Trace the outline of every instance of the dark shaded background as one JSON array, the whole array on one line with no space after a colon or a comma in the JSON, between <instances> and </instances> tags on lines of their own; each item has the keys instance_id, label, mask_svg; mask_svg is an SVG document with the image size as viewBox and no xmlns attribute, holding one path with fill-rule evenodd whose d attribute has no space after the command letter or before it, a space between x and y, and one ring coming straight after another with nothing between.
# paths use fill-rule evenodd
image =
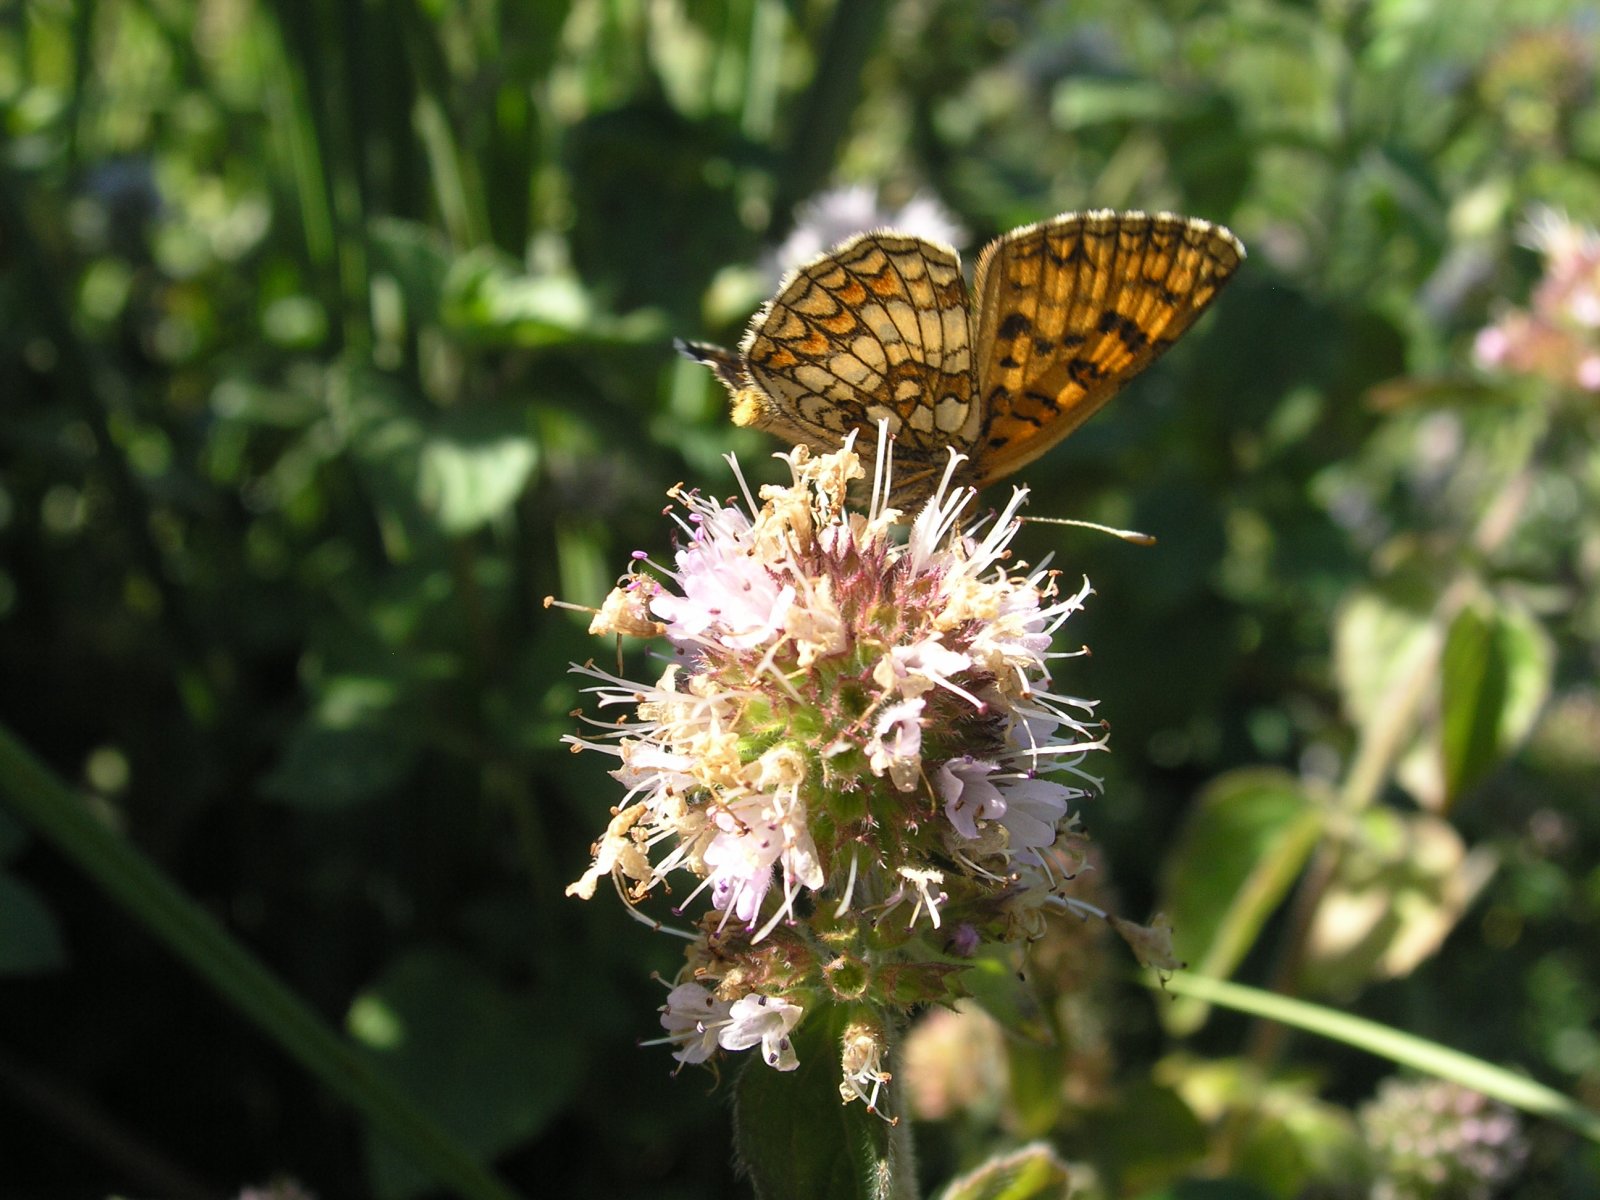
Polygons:
<instances>
[{"instance_id":1,"label":"dark shaded background","mask_svg":"<svg viewBox=\"0 0 1600 1200\"><path fill-rule=\"evenodd\" d=\"M567 663L616 655L542 597L596 604L633 549L668 550L663 490L677 480L727 492L726 449L767 479L769 441L731 426L710 375L670 353L673 335L734 341L773 283L774 250L830 184L867 183L888 212L919 194L939 198L977 247L1010 227L1086 206L1171 209L1230 224L1252 256L1213 314L1110 408L1028 473L1033 510L1151 530L1155 550L1067 529L1028 529L1021 550L1093 579L1098 595L1066 633L1095 652L1070 668L1069 691L1100 698L1114 731L1104 796L1085 815L1121 912L1147 916L1193 798L1224 771L1258 764L1337 781L1360 739L1332 660L1335 623L1358 594L1423 595L1458 569L1530 612L1552 655L1531 722L1445 799L1388 777L1383 811L1435 813L1499 866L1463 913L1433 895L1442 948L1392 979L1374 967L1310 993L1597 1097L1600 727L1596 406L1551 383L1473 373L1471 336L1532 286L1541 264L1516 233L1537 202L1592 222L1600 206L1596 9L1581 3L1027 3L606 0L412 4L399 0L31 0L0 12L0 712L10 728L205 907L527 1193L659 1198L735 1196L726 1108L707 1074L670 1077L664 1049L643 1048L679 953L604 894L587 904L563 897L620 793L595 760L559 746L579 697ZM0 1187L7 1197L222 1196L286 1173L325 1198L411 1191L394 1159L370 1153L357 1121L70 865L0 812ZM1053 1129L1064 1154L1097 1161L1110 1194L1134 1196L1206 1168L1207 1145L1105 1135L1108 1122L1161 1131L1177 1091L1148 1092L1151 1063L1176 1047L1117 956L1100 998L1110 1076ZM1281 1065L1345 1122L1388 1067L1354 1050L1299 1040ZM1538 1128L1522 1195L1562 1195L1596 1174L1593 1152ZM930 1176L993 1144L982 1117L924 1137ZM1471 533L1511 477L1528 486L1514 536L1486 553ZM1185 1044L1200 1059L1240 1054L1246 1026L1223 1015ZM1272 979L1277 917L1240 974ZM1312 1171L1276 1194L1352 1194Z\"/></svg>"}]
</instances>

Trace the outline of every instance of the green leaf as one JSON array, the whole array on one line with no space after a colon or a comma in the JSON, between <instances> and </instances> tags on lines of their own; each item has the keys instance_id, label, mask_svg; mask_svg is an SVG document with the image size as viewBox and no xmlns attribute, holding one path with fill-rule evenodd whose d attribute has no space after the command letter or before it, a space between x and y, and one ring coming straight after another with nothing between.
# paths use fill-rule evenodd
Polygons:
<instances>
[{"instance_id":1,"label":"green leaf","mask_svg":"<svg viewBox=\"0 0 1600 1200\"><path fill-rule=\"evenodd\" d=\"M1441 662L1440 745L1448 804L1492 771L1528 733L1549 692L1554 654L1548 635L1526 610L1510 602L1483 602L1465 607L1451 623Z\"/></svg>"},{"instance_id":2,"label":"green leaf","mask_svg":"<svg viewBox=\"0 0 1600 1200\"><path fill-rule=\"evenodd\" d=\"M571 1098L582 1072L581 1043L569 1031L570 1015L542 1012L538 996L509 993L472 961L448 950L419 950L395 960L381 978L352 1002L346 1025L376 1068L409 1094L443 1127L454 1133L468 1150L485 1161L538 1133ZM373 1136L367 1141L374 1191L383 1200L396 1200L428 1190L429 1181L387 1143Z\"/></svg>"},{"instance_id":3,"label":"green leaf","mask_svg":"<svg viewBox=\"0 0 1600 1200\"><path fill-rule=\"evenodd\" d=\"M442 292L450 264L448 248L444 238L435 230L417 223L390 217L381 217L371 223L369 234L375 266L393 277L398 285L413 323L435 323L438 319Z\"/></svg>"},{"instance_id":4,"label":"green leaf","mask_svg":"<svg viewBox=\"0 0 1600 1200\"><path fill-rule=\"evenodd\" d=\"M1324 897L1308 937L1303 983L1310 991L1348 997L1373 980L1403 977L1436 951L1495 872L1496 856L1487 847L1468 851L1459 834L1446 821L1427 813L1402 814L1382 808L1363 812L1351 828L1337 874Z\"/></svg>"},{"instance_id":5,"label":"green leaf","mask_svg":"<svg viewBox=\"0 0 1600 1200\"><path fill-rule=\"evenodd\" d=\"M344 674L321 680L316 708L305 716L287 739L278 761L261 785L262 793L272 799L309 808L338 809L367 801L390 792L411 770L417 758L418 740L410 735L401 716L406 692L400 680L367 674Z\"/></svg>"},{"instance_id":6,"label":"green leaf","mask_svg":"<svg viewBox=\"0 0 1600 1200\"><path fill-rule=\"evenodd\" d=\"M882 1117L868 1113L862 1103L840 1104L841 1039L847 1019L843 1009L820 1007L808 1013L791 1035L800 1063L794 1071L778 1072L750 1051L735 1088L735 1150L742 1168L748 1175L758 1200L893 1200L911 1193L895 1177L896 1172L912 1170L911 1162L899 1162L891 1149L891 1127Z\"/></svg>"},{"instance_id":7,"label":"green leaf","mask_svg":"<svg viewBox=\"0 0 1600 1200\"><path fill-rule=\"evenodd\" d=\"M310 1072L331 1095L351 1104L374 1129L382 1131L408 1152L414 1162L455 1196L477 1200L518 1200L515 1195L421 1114L417 1107L377 1077L319 1015L223 930L217 919L178 889L157 867L34 758L4 726L0 724L0 798L200 978L286 1054Z\"/></svg>"},{"instance_id":8,"label":"green leaf","mask_svg":"<svg viewBox=\"0 0 1600 1200\"><path fill-rule=\"evenodd\" d=\"M303 430L323 415L320 399L313 391L270 387L250 379L233 376L220 380L210 396L211 411L219 421L228 425L253 425L293 431Z\"/></svg>"},{"instance_id":9,"label":"green leaf","mask_svg":"<svg viewBox=\"0 0 1600 1200\"><path fill-rule=\"evenodd\" d=\"M1119 1184L1118 1194L1137 1193L1136 1188L1152 1186L1196 1165L1206 1153L1207 1135L1200 1118L1177 1090L1147 1077L1118 1090L1112 1105L1087 1113L1073 1141L1091 1159L1104 1178L1115 1179Z\"/></svg>"},{"instance_id":10,"label":"green leaf","mask_svg":"<svg viewBox=\"0 0 1600 1200\"><path fill-rule=\"evenodd\" d=\"M1234 1179L1189 1179L1155 1191L1141 1194L1137 1200L1274 1200L1272 1193L1263 1190L1254 1184Z\"/></svg>"},{"instance_id":11,"label":"green leaf","mask_svg":"<svg viewBox=\"0 0 1600 1200\"><path fill-rule=\"evenodd\" d=\"M971 964L960 976L961 985L1008 1034L1037 1045L1052 1045L1055 1039L1046 1014L1036 991L1011 948L1002 946L982 949Z\"/></svg>"},{"instance_id":12,"label":"green leaf","mask_svg":"<svg viewBox=\"0 0 1600 1200\"><path fill-rule=\"evenodd\" d=\"M576 276L561 274L529 275L498 253L487 249L470 252L455 260L445 281L441 317L447 329L481 344L538 347L577 341L614 341L635 342L660 338L662 332L660 318L646 311L621 320L601 311Z\"/></svg>"},{"instance_id":13,"label":"green leaf","mask_svg":"<svg viewBox=\"0 0 1600 1200\"><path fill-rule=\"evenodd\" d=\"M291 733L275 766L261 782L261 794L273 800L313 809L339 809L367 802L391 791L410 772L417 756L413 740L402 737L397 730L367 725L340 727L325 724L316 714L310 715Z\"/></svg>"},{"instance_id":14,"label":"green leaf","mask_svg":"<svg viewBox=\"0 0 1600 1200\"><path fill-rule=\"evenodd\" d=\"M1012 1113L1012 1130L1017 1137L1045 1137L1059 1120L1066 1102L1065 1090L1062 1085L1063 1051L1054 1045L1045 1046L1014 1038L1005 1038L1003 1044Z\"/></svg>"},{"instance_id":15,"label":"green leaf","mask_svg":"<svg viewBox=\"0 0 1600 1200\"><path fill-rule=\"evenodd\" d=\"M36 975L58 970L67 962L58 922L33 888L8 874L0 872L0 977Z\"/></svg>"},{"instance_id":16,"label":"green leaf","mask_svg":"<svg viewBox=\"0 0 1600 1200\"><path fill-rule=\"evenodd\" d=\"M1129 121L1144 124L1160 121L1174 115L1180 104L1170 90L1153 81L1133 80L1117 80L1080 75L1058 85L1051 99L1051 115L1057 128L1076 129L1108 123Z\"/></svg>"},{"instance_id":17,"label":"green leaf","mask_svg":"<svg viewBox=\"0 0 1600 1200\"><path fill-rule=\"evenodd\" d=\"M1362 1194L1365 1161L1362 1138L1348 1109L1320 1101L1304 1085L1275 1083L1247 1110L1249 1116L1233 1167L1235 1173L1263 1188L1261 1195L1275 1195L1287 1200L1325 1190L1331 1194L1353 1196Z\"/></svg>"},{"instance_id":18,"label":"green leaf","mask_svg":"<svg viewBox=\"0 0 1600 1200\"><path fill-rule=\"evenodd\" d=\"M1196 1113L1203 1114L1212 1128L1233 1126L1229 1167L1235 1181L1266 1189L1266 1194L1290 1200L1340 1181L1348 1190L1336 1190L1335 1194L1361 1195L1359 1168L1362 1164L1359 1137L1350 1111L1319 1099L1313 1078L1300 1070L1264 1076L1259 1065L1243 1059L1192 1058L1181 1054L1168 1056L1160 1066L1161 1077L1175 1087Z\"/></svg>"},{"instance_id":19,"label":"green leaf","mask_svg":"<svg viewBox=\"0 0 1600 1200\"><path fill-rule=\"evenodd\" d=\"M418 479L419 497L423 509L434 517L442 531L451 536L465 535L500 517L511 508L531 477L538 458L536 444L527 436L525 419L519 411L510 408L466 409L448 415L438 430L430 435L421 450Z\"/></svg>"},{"instance_id":20,"label":"green leaf","mask_svg":"<svg viewBox=\"0 0 1600 1200\"><path fill-rule=\"evenodd\" d=\"M676 328L697 317L700 301L716 272L726 263L752 260L760 250L755 230L741 219L741 174L749 165L727 160L729 155L746 153L730 143L721 122L688 120L657 98L640 97L622 104L605 104L572 125L561 140L567 200L583 218L574 222L568 236L573 270L585 283L623 309L656 308L672 314ZM805 133L796 142L812 149L825 134L814 126L802 101L789 115ZM761 167L780 193L787 192L785 163L763 159ZM818 76L838 69L840 57L852 57L861 47L852 46L818 60ZM618 235L626 230L650 231L646 254L635 237ZM729 164L729 171L708 171L705 164L720 159ZM784 212L791 198L773 197L773 213ZM879 8L881 0L865 5L859 1L848 9ZM765 91L782 86L768 78L759 85ZM792 195L809 194L809 186Z\"/></svg>"},{"instance_id":21,"label":"green leaf","mask_svg":"<svg viewBox=\"0 0 1600 1200\"><path fill-rule=\"evenodd\" d=\"M1347 716L1360 727L1384 711L1384 701L1393 695L1401 680L1418 667L1437 645L1438 631L1430 617L1435 599L1422 591L1406 592L1393 588L1384 591L1368 590L1356 592L1338 611L1334 633L1334 670Z\"/></svg>"},{"instance_id":22,"label":"green leaf","mask_svg":"<svg viewBox=\"0 0 1600 1200\"><path fill-rule=\"evenodd\" d=\"M1243 959L1263 925L1293 883L1323 828L1323 811L1300 780L1284 771L1248 768L1218 777L1202 794L1165 869L1162 907L1172 921L1176 954L1198 973L1225 978ZM1162 1010L1167 1025L1176 1032L1188 1033L1203 1023L1207 1011L1203 1005L1180 1000Z\"/></svg>"},{"instance_id":23,"label":"green leaf","mask_svg":"<svg viewBox=\"0 0 1600 1200\"><path fill-rule=\"evenodd\" d=\"M595 315L590 298L576 279L566 276L527 276L494 251L482 250L463 255L453 265L446 283L444 315L447 324L458 332L475 335L497 334L524 346L564 341L586 327Z\"/></svg>"},{"instance_id":24,"label":"green leaf","mask_svg":"<svg viewBox=\"0 0 1600 1200\"><path fill-rule=\"evenodd\" d=\"M1484 776L1498 758L1497 736L1508 687L1506 664L1500 652L1492 617L1479 606L1469 606L1460 612L1449 628L1441 666L1441 748L1448 797L1456 797L1464 786Z\"/></svg>"},{"instance_id":25,"label":"green leaf","mask_svg":"<svg viewBox=\"0 0 1600 1200\"><path fill-rule=\"evenodd\" d=\"M0 808L0 862L9 861L22 851L28 843L28 834L26 828L9 814L4 808Z\"/></svg>"},{"instance_id":26,"label":"green leaf","mask_svg":"<svg viewBox=\"0 0 1600 1200\"><path fill-rule=\"evenodd\" d=\"M417 484L420 455L429 431L417 414L431 411L426 402L388 376L352 365L331 373L329 391L333 407L342 420L335 424L359 469L388 552L392 561L405 561L414 555L416 541L424 535L426 518L418 511Z\"/></svg>"},{"instance_id":27,"label":"green leaf","mask_svg":"<svg viewBox=\"0 0 1600 1200\"><path fill-rule=\"evenodd\" d=\"M1071 1190L1068 1168L1046 1144L1032 1144L1009 1154L992 1158L975 1169L951 1182L940 1195L940 1200L1066 1200Z\"/></svg>"}]
</instances>

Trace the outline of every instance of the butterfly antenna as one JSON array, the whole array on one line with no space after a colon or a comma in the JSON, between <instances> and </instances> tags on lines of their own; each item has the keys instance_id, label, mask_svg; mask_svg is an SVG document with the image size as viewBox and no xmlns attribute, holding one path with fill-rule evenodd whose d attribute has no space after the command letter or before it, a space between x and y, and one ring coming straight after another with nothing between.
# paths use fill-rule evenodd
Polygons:
<instances>
[{"instance_id":1,"label":"butterfly antenna","mask_svg":"<svg viewBox=\"0 0 1600 1200\"><path fill-rule=\"evenodd\" d=\"M1152 535L1135 530L1122 529L1091 521L1076 519L1033 516L1023 516L1018 518L1024 522L1081 527L1097 531L1135 545L1152 546L1157 544L1157 539Z\"/></svg>"}]
</instances>

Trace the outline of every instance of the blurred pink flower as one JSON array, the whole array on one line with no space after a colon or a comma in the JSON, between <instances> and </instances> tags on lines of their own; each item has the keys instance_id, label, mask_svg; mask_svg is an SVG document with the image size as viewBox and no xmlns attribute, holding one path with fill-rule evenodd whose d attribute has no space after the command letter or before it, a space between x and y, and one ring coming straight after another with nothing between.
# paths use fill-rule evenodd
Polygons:
<instances>
[{"instance_id":1,"label":"blurred pink flower","mask_svg":"<svg viewBox=\"0 0 1600 1200\"><path fill-rule=\"evenodd\" d=\"M1541 252L1545 261L1544 273L1532 295L1529 309L1508 309L1495 323L1479 331L1474 342L1474 358L1483 368L1542 378L1556 385L1600 394L1600 234L1550 209L1540 209L1533 214L1526 229L1528 244Z\"/></svg>"}]
</instances>

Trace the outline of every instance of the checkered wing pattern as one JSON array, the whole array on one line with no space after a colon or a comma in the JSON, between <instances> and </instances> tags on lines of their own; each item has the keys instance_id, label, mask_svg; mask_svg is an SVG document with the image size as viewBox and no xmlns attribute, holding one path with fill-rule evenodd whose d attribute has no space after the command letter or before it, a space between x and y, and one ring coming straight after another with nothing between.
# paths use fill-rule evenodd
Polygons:
<instances>
[{"instance_id":1,"label":"checkered wing pattern","mask_svg":"<svg viewBox=\"0 0 1600 1200\"><path fill-rule=\"evenodd\" d=\"M943 469L949 447L969 447L981 425L973 388L973 353L968 297L955 252L912 236L882 232L860 235L795 272L752 325L741 350L751 387L735 397L734 420L821 448L835 448L852 429L861 430L861 445L874 444L878 423L885 420L896 442L897 477L908 487L912 476Z\"/></svg>"}]
</instances>

